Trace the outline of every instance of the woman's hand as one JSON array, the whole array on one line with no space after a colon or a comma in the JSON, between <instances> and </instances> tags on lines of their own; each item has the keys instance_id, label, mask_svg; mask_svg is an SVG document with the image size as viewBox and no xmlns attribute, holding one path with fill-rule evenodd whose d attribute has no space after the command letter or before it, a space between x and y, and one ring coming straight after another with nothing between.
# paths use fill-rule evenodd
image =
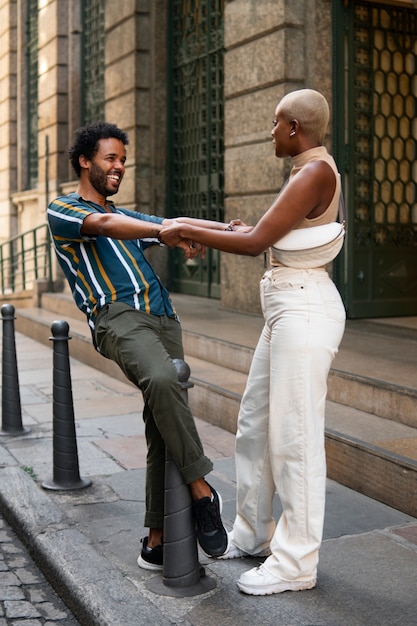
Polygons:
<instances>
[{"instance_id":1,"label":"woman's hand","mask_svg":"<svg viewBox=\"0 0 417 626\"><path fill-rule=\"evenodd\" d=\"M199 256L204 259L206 255L206 247L196 242L189 240L181 240L175 247L183 248L184 252L184 257L187 259L192 259Z\"/></svg>"},{"instance_id":2,"label":"woman's hand","mask_svg":"<svg viewBox=\"0 0 417 626\"><path fill-rule=\"evenodd\" d=\"M181 236L180 232L181 228L181 224L175 221L174 220L171 224L164 226L159 232L158 238L160 242L166 245L171 248L174 247L183 247L185 250L185 246L191 249L189 245L193 242L189 239L186 239Z\"/></svg>"},{"instance_id":3,"label":"woman's hand","mask_svg":"<svg viewBox=\"0 0 417 626\"><path fill-rule=\"evenodd\" d=\"M250 232L253 228L253 226L248 225L245 223L240 219L234 219L229 222L229 226L226 230L236 231L243 232Z\"/></svg>"}]
</instances>

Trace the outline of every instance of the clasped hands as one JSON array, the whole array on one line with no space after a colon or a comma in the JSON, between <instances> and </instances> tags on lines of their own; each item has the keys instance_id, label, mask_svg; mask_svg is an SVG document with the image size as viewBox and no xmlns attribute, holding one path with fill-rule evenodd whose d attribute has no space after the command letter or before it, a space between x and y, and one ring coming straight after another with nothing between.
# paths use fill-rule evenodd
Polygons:
<instances>
[{"instance_id":1,"label":"clasped hands","mask_svg":"<svg viewBox=\"0 0 417 626\"><path fill-rule=\"evenodd\" d=\"M172 223L164 227L159 234L159 239L161 242L169 247L181 247L184 251L184 255L186 259L192 259L199 255L204 259L206 255L206 246L191 239L181 237L180 230L185 224L173 219ZM242 230L247 231L253 229L239 219L235 219L230 222L224 230L232 231L235 230ZM204 225L203 227L210 229L209 226Z\"/></svg>"}]
</instances>

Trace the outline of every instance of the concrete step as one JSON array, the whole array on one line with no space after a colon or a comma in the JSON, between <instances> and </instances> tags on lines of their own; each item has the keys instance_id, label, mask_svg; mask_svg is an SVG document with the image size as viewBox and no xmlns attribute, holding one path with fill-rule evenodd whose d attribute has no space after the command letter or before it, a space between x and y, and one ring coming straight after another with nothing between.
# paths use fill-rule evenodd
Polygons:
<instances>
[{"instance_id":1,"label":"concrete step","mask_svg":"<svg viewBox=\"0 0 417 626\"><path fill-rule=\"evenodd\" d=\"M416 379L416 368L410 361L396 365L390 346L394 341L398 358L403 352L404 360L411 359L413 350L417 352L417 342L413 347L404 340L397 340L381 338L379 343L385 342L385 352L391 354L390 359L382 364L381 359L372 354L371 348L364 354L358 349L366 350L364 337L356 338L352 336L352 332L347 331L342 351L336 358L328 378L328 399L342 404L417 428L417 390L412 386ZM183 333L185 352L189 361L193 377L202 379L201 366L191 365L193 357L223 368L221 380L230 380L234 372L243 373L246 380L254 350L212 337L206 337L190 331L185 328ZM352 346L354 338L360 342L357 351ZM393 370L385 373L381 370L385 367ZM227 389L235 390L228 384ZM400 346L398 341L406 345Z\"/></svg>"},{"instance_id":2,"label":"concrete step","mask_svg":"<svg viewBox=\"0 0 417 626\"><path fill-rule=\"evenodd\" d=\"M329 375L328 396L330 400L417 428L417 391L415 387L416 377L417 331L388 324L353 321L348 323L342 344ZM204 299L175 295L176 304L182 322L185 352L188 359L192 357L221 366L226 369L247 375L262 324L261 317L244 315L227 311L219 311L218 305ZM42 310L54 311L57 315L83 320L83 316L78 310L69 294L42 294ZM204 381L199 369L191 368L193 378ZM230 380L232 373L220 370L225 377L220 380ZM222 385L233 392L233 388Z\"/></svg>"},{"instance_id":3,"label":"concrete step","mask_svg":"<svg viewBox=\"0 0 417 626\"><path fill-rule=\"evenodd\" d=\"M330 374L326 421L326 446L329 478L412 515L417 515L417 393L415 387L417 334L413 329L387 324L349 324L340 351ZM191 368L193 387L188 394L193 415L235 433L238 410L254 348L262 325L261 317L221 311L216 301L176 295L174 301L182 322L186 359ZM87 324L68 294L43 294L42 309L34 308L16 310L16 330L42 343L50 343L51 325L56 319L64 319L69 323L71 340L69 346L71 356L120 380L126 380L115 364L97 354L92 345Z\"/></svg>"}]
</instances>

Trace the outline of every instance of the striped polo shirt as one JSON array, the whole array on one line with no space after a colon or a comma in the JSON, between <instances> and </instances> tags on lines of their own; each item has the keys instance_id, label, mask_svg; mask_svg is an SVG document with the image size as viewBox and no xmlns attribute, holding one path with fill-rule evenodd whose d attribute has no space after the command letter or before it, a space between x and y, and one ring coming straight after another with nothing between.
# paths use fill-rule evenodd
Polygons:
<instances>
[{"instance_id":1,"label":"striped polo shirt","mask_svg":"<svg viewBox=\"0 0 417 626\"><path fill-rule=\"evenodd\" d=\"M146 248L159 242L155 239L118 240L102 236L85 236L80 233L85 216L95 212L106 213L105 209L99 205L85 200L74 192L68 195L59 197L50 203L47 210L47 218L59 263L69 283L75 301L79 309L86 314L91 331L93 331L97 313L104 305L114 302L123 302L138 310L158 316L166 315L175 319L176 315L167 290L143 253ZM109 203L113 212L129 216L138 219L159 224L163 222L162 218L115 207L114 203Z\"/></svg>"}]
</instances>

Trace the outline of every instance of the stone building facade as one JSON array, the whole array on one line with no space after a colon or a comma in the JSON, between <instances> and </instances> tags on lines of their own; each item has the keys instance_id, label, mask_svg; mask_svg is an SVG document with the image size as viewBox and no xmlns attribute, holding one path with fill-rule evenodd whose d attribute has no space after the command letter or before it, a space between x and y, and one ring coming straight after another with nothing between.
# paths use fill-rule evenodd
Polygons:
<instances>
[{"instance_id":1,"label":"stone building facade","mask_svg":"<svg viewBox=\"0 0 417 626\"><path fill-rule=\"evenodd\" d=\"M289 163L275 158L271 142L270 133L276 104L286 92L305 87L321 90L331 104L332 96L331 34L332 28L331 2L327 0L308 0L304 2L288 2L233 0L225 5L225 202L226 218L238 217L251 224L260 217L271 204L289 171ZM258 309L258 283L263 270L264 258L255 259L225 254L222 259L222 279L221 300L226 308L250 311ZM329 135L327 147L331 148Z\"/></svg>"},{"instance_id":2,"label":"stone building facade","mask_svg":"<svg viewBox=\"0 0 417 626\"><path fill-rule=\"evenodd\" d=\"M45 222L45 208L49 200L62 192L73 190L76 184L66 154L74 130L84 123L85 51L83 6L101 7L104 33L102 62L95 68L104 74L104 91L95 99L101 102L104 117L127 131L129 136L127 171L116 202L121 205L158 215L172 215L170 173L175 159L169 144L170 122L172 110L172 33L177 11L183 16L182 28L195 31L192 40L197 48L202 37L199 16L214 12L221 13L222 53L221 67L223 132L222 141L222 216L227 220L237 217L253 224L271 204L289 169L289 162L276 160L270 141L271 124L276 103L288 91L303 87L317 88L326 96L334 114L335 74L334 13L349 5L360 4L366 10L382 3L366 2L354 3L326 0L143 0L69 2L65 0L0 0L0 214L0 242ZM221 254L218 296L224 308L259 313L258 284L263 271L264 259ZM28 57L31 12L37 16L37 77L31 93ZM152 259L163 279L171 283L171 253L164 249L151 251ZM36 146L27 114L36 99ZM37 162L36 182L31 184L30 157ZM325 145L333 151L333 128L329 127ZM413 6L409 2L384 4ZM183 38L184 51L191 38Z\"/></svg>"}]
</instances>

